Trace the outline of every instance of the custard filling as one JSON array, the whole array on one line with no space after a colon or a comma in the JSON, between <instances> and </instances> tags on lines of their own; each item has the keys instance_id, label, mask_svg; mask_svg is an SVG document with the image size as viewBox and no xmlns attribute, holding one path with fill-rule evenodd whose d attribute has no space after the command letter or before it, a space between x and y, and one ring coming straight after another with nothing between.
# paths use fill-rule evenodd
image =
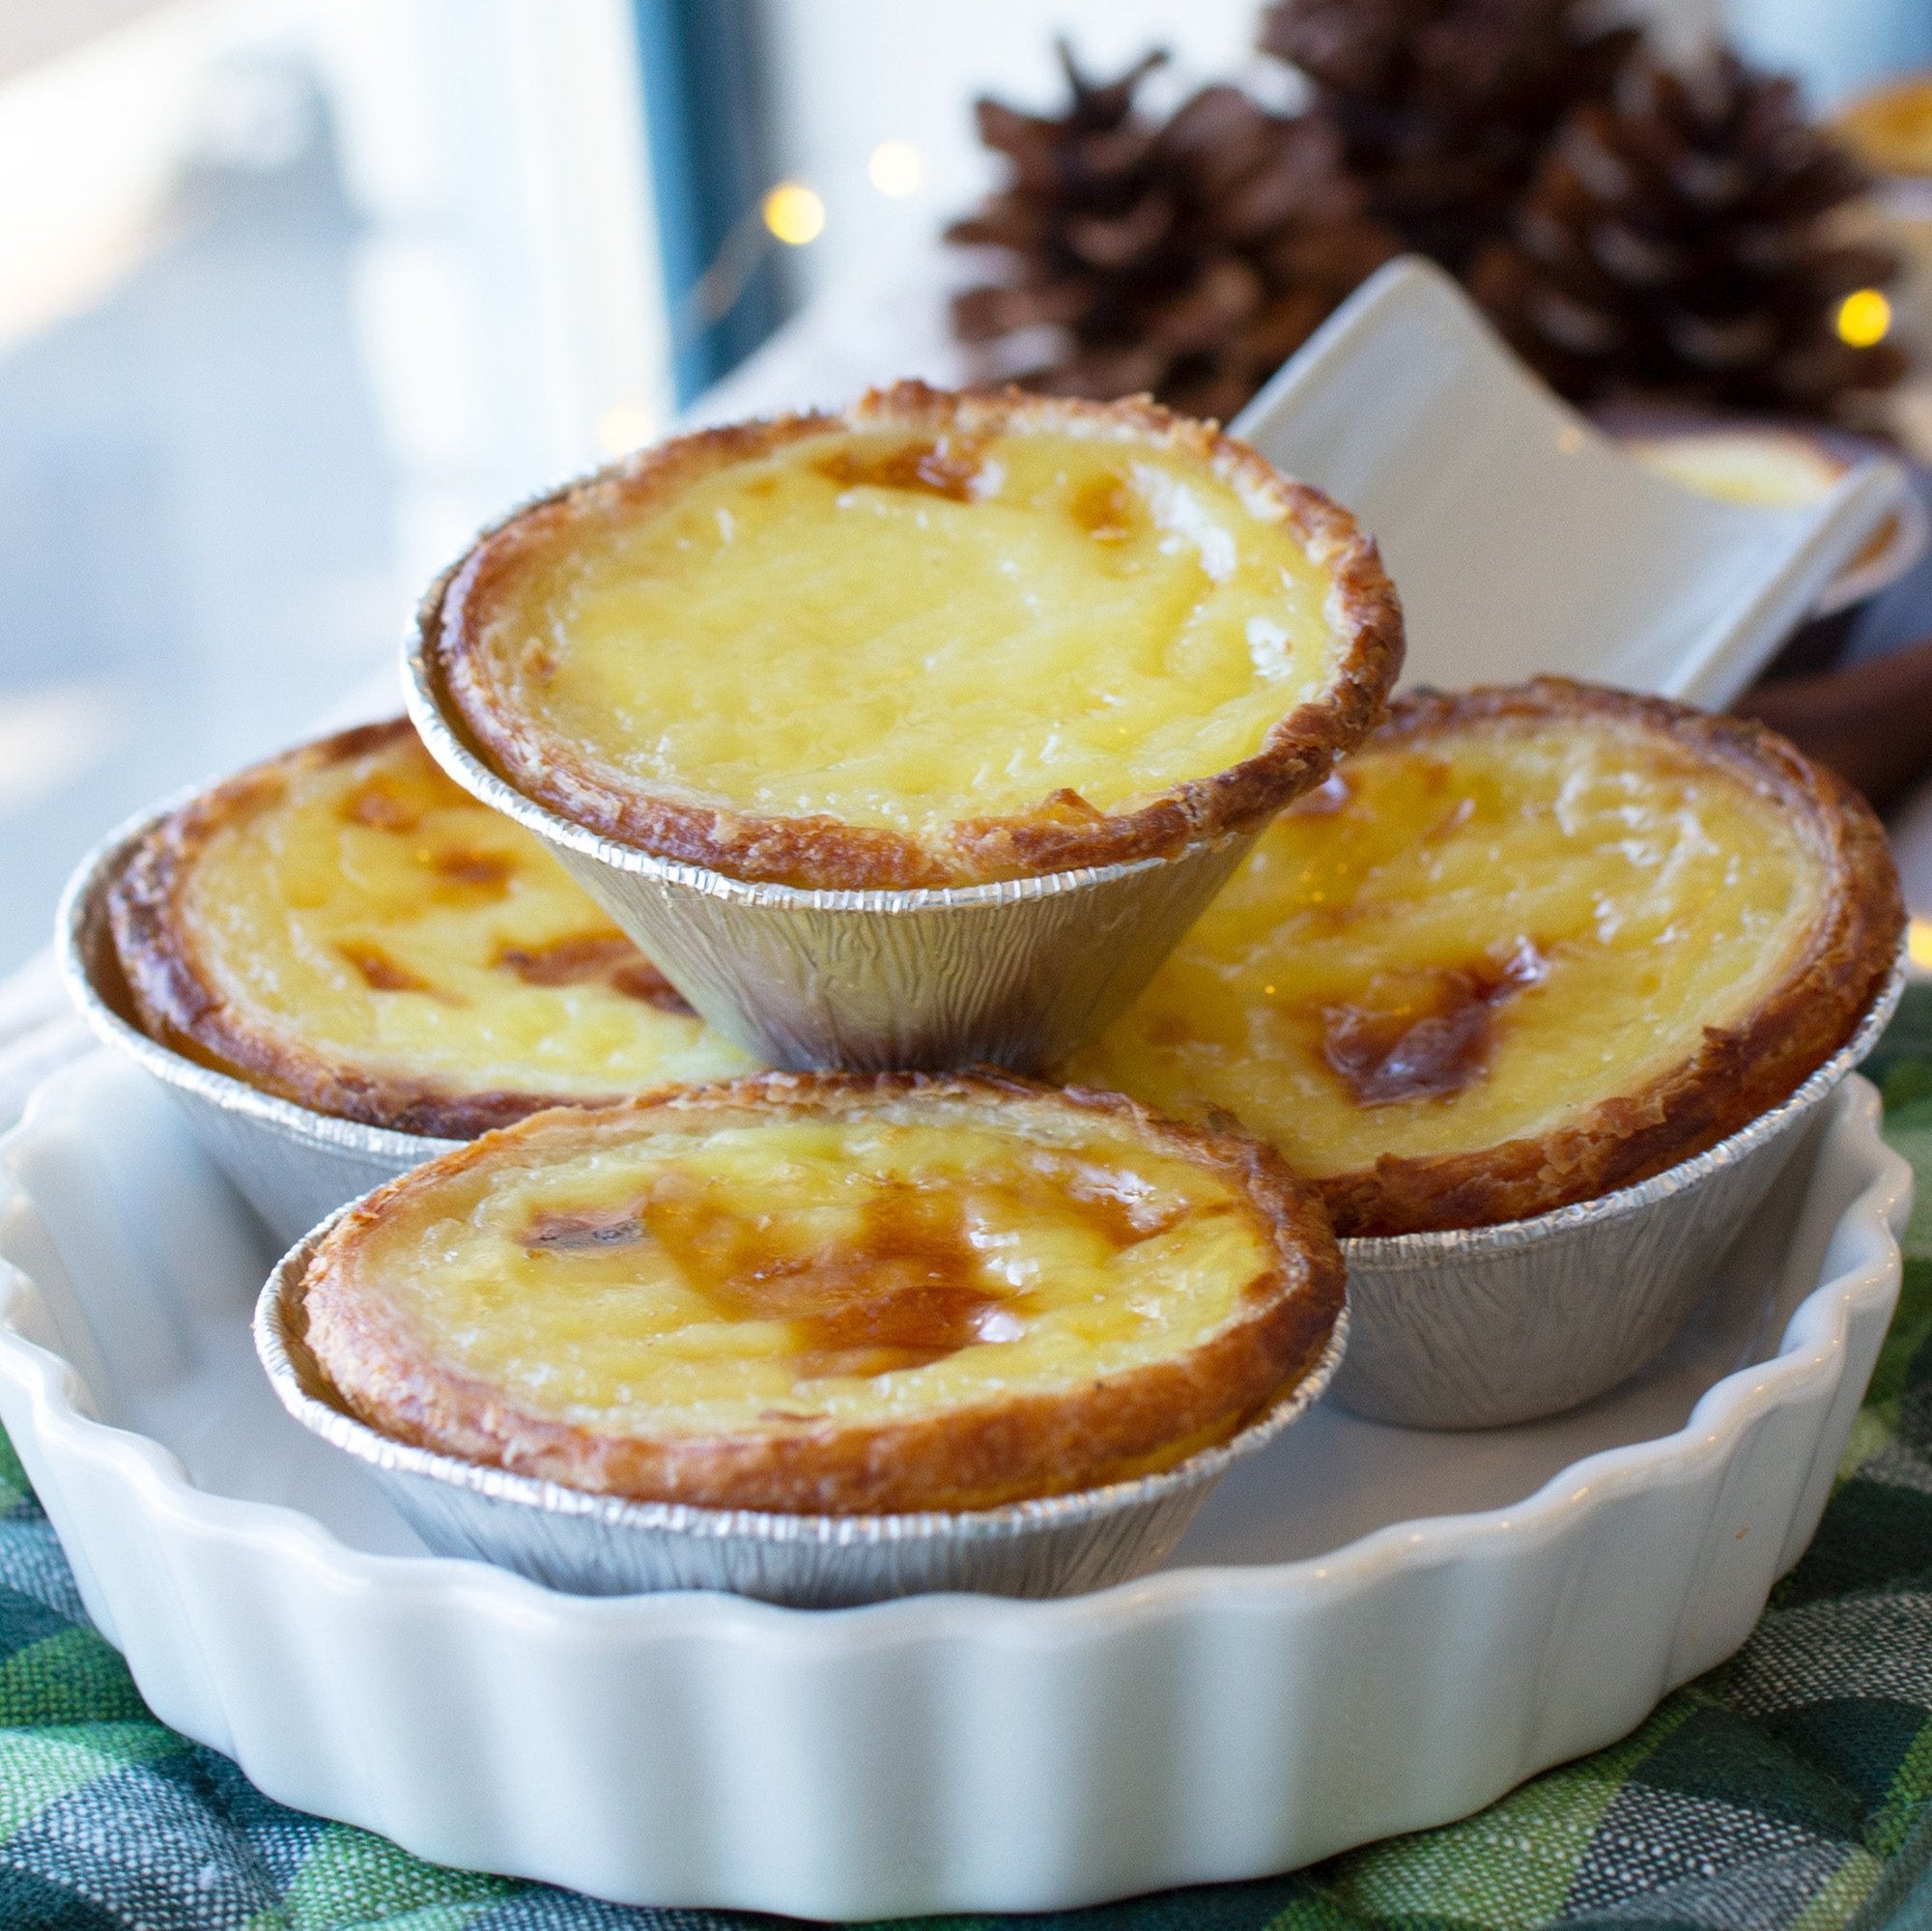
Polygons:
<instances>
[{"instance_id":1,"label":"custard filling","mask_svg":"<svg viewBox=\"0 0 1932 1931\"><path fill-rule=\"evenodd\" d=\"M376 1297L422 1356L502 1393L529 1411L608 1434L732 1433L818 1420L881 1421L1011 1394L1066 1387L1159 1359L1206 1339L1238 1313L1244 1288L1274 1264L1268 1237L1253 1209L1217 1175L1082 1121L1014 1129L963 1118L936 1123L901 1109L896 1117L554 1131L543 1161L480 1161L369 1229L355 1263L359 1292Z\"/></svg>"},{"instance_id":2,"label":"custard filling","mask_svg":"<svg viewBox=\"0 0 1932 1931\"><path fill-rule=\"evenodd\" d=\"M1107 812L1254 757L1272 725L1332 686L1347 645L1330 607L1333 573L1284 520L1282 508L1226 480L1208 463L1138 439L1040 432L941 437L833 430L724 467L639 512L613 493L588 502L492 585L476 619L483 672L504 706L625 788L768 817L822 816L939 843L952 824L1044 808Z\"/></svg>"},{"instance_id":3,"label":"custard filling","mask_svg":"<svg viewBox=\"0 0 1932 1931\"><path fill-rule=\"evenodd\" d=\"M659 1083L734 1074L750 1065L745 1053L706 1028L650 963L570 879L531 835L474 802L436 767L412 734L356 756L272 777L273 793L221 824L198 854L182 889L182 910L201 971L242 1025L303 1053L464 1093L508 1091L569 1098L620 1096Z\"/></svg>"},{"instance_id":4,"label":"custard filling","mask_svg":"<svg viewBox=\"0 0 1932 1931\"><path fill-rule=\"evenodd\" d=\"M1635 1093L1698 1052L1705 1029L1740 1021L1784 978L1819 916L1826 885L1803 825L1743 779L1649 735L1605 724L1513 721L1363 750L1321 788L1284 812L1129 1012L1062 1069L1067 1079L1120 1089L1170 1114L1227 1108L1312 1178L1367 1170L1382 1155L1421 1157L1465 1152L1552 1130L1616 1094Z\"/></svg>"}]
</instances>

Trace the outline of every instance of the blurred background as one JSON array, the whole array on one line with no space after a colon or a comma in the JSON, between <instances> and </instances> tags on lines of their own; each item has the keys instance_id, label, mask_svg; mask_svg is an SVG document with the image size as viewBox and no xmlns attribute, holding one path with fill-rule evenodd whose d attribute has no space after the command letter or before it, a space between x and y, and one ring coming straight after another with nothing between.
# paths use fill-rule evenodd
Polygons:
<instances>
[{"instance_id":1,"label":"blurred background","mask_svg":"<svg viewBox=\"0 0 1932 1931\"><path fill-rule=\"evenodd\" d=\"M484 519L552 481L658 436L685 411L717 415L842 379L948 366L937 235L997 178L970 111L979 94L1050 110L1065 93L1053 40L1068 35L1094 72L1111 76L1157 43L1174 53L1149 93L1169 105L1210 75L1278 97L1293 74L1256 56L1257 0L10 0L0 11L0 973L43 946L60 881L95 836L153 797L307 733L320 719L395 708L389 664L413 596ZM1652 9L1663 31L1688 41L1720 26L1756 58L1796 71L1820 112L1891 73L1932 65L1929 0L1695 0ZM810 328L771 338L803 309Z\"/></svg>"}]
</instances>

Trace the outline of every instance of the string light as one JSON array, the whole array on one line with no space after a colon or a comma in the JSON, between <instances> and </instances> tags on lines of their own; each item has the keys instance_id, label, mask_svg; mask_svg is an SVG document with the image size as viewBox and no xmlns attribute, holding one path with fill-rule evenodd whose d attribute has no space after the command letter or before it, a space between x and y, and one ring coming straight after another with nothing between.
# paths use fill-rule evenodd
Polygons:
<instances>
[{"instance_id":1,"label":"string light","mask_svg":"<svg viewBox=\"0 0 1932 1931\"><path fill-rule=\"evenodd\" d=\"M802 246L816 239L825 226L826 213L822 198L812 189L799 183L787 181L779 183L767 192L760 207L766 229L779 241L788 245Z\"/></svg>"},{"instance_id":2,"label":"string light","mask_svg":"<svg viewBox=\"0 0 1932 1931\"><path fill-rule=\"evenodd\" d=\"M1836 331L1844 344L1859 349L1874 346L1889 333L1892 318L1891 304L1882 293L1874 289L1862 289L1848 295L1839 305L1835 317Z\"/></svg>"},{"instance_id":3,"label":"string light","mask_svg":"<svg viewBox=\"0 0 1932 1931\"><path fill-rule=\"evenodd\" d=\"M660 428L656 412L639 402L619 402L609 407L599 415L596 425L597 440L604 455L612 456L628 453L652 440Z\"/></svg>"},{"instance_id":4,"label":"string light","mask_svg":"<svg viewBox=\"0 0 1932 1931\"><path fill-rule=\"evenodd\" d=\"M1915 916L1909 921L1907 947L1909 962L1916 972L1932 976L1932 920Z\"/></svg>"},{"instance_id":5,"label":"string light","mask_svg":"<svg viewBox=\"0 0 1932 1931\"><path fill-rule=\"evenodd\" d=\"M915 194L923 182L925 163L920 150L905 140L888 139L874 148L867 161L867 174L873 187L882 194L895 199Z\"/></svg>"}]
</instances>

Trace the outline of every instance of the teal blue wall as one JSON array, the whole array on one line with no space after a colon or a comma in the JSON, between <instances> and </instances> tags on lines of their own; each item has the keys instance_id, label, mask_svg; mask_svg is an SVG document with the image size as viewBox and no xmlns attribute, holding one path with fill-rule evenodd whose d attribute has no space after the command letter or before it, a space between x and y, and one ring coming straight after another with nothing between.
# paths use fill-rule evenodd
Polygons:
<instances>
[{"instance_id":1,"label":"teal blue wall","mask_svg":"<svg viewBox=\"0 0 1932 1931\"><path fill-rule=\"evenodd\" d=\"M750 353L776 327L784 307L781 267L765 245L755 211L770 179L762 95L763 52L757 0L634 0L655 202L671 320L675 384L680 403L688 402ZM746 271L724 277L731 305L715 319L700 312L696 292L701 276L728 249L728 266Z\"/></svg>"}]
</instances>

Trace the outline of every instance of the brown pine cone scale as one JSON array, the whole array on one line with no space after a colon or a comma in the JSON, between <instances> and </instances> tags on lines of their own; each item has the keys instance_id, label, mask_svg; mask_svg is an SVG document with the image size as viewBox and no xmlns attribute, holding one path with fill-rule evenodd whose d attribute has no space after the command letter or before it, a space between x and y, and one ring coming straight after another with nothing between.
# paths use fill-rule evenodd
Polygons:
<instances>
[{"instance_id":1,"label":"brown pine cone scale","mask_svg":"<svg viewBox=\"0 0 1932 1931\"><path fill-rule=\"evenodd\" d=\"M1367 188L1369 212L1400 230L1408 243L1459 271L1503 228L1556 126L1578 101L1601 97L1641 38L1634 28L1598 26L1590 0L1278 0L1264 13L1261 46L1299 69L1313 89L1315 114L1333 128L1347 167Z\"/></svg>"},{"instance_id":2,"label":"brown pine cone scale","mask_svg":"<svg viewBox=\"0 0 1932 1931\"><path fill-rule=\"evenodd\" d=\"M1016 380L1038 390L1107 398L1145 391L1181 412L1223 418L1235 412L1360 280L1400 249L1400 238L1362 213L1363 191L1344 176L1330 130L1272 114L1233 86L1204 88L1162 124L1138 112L1137 90L1164 57L1153 53L1112 83L1092 81L1062 44L1069 99L1058 117L1030 116L992 100L977 105L981 138L1008 161L1008 180L980 208L947 230L950 241L1000 252L998 278L962 291L953 301L954 333L980 352L979 378Z\"/></svg>"},{"instance_id":3,"label":"brown pine cone scale","mask_svg":"<svg viewBox=\"0 0 1932 1931\"><path fill-rule=\"evenodd\" d=\"M1804 122L1791 82L1754 72L1727 52L1683 73L1643 59L1628 66L1612 100L1581 104L1567 119L1516 215L1510 238L1487 250L1471 273L1471 287L1520 352L1567 396L1591 404L1635 393L1712 408L1840 414L1857 394L1889 385L1902 373L1903 355L1889 344L1854 348L1836 334L1838 305L1856 289L1884 285L1897 267L1883 251L1846 241L1833 232L1833 216L1866 185L1857 164L1827 135Z\"/></svg>"}]
</instances>

